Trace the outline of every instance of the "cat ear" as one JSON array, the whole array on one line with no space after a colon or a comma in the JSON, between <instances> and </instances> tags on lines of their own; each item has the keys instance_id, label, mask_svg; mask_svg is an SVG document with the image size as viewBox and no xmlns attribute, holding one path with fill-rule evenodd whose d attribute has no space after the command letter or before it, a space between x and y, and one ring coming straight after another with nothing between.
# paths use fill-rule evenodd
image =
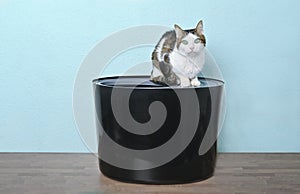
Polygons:
<instances>
[{"instance_id":1,"label":"cat ear","mask_svg":"<svg viewBox=\"0 0 300 194\"><path fill-rule=\"evenodd\" d=\"M200 35L203 35L203 31L204 33L203 28L203 22L204 21L200 20L197 25L196 28L196 33Z\"/></svg>"},{"instance_id":2,"label":"cat ear","mask_svg":"<svg viewBox=\"0 0 300 194\"><path fill-rule=\"evenodd\" d=\"M175 24L174 27L176 35L176 38L180 38L184 36L185 33L179 26Z\"/></svg>"}]
</instances>

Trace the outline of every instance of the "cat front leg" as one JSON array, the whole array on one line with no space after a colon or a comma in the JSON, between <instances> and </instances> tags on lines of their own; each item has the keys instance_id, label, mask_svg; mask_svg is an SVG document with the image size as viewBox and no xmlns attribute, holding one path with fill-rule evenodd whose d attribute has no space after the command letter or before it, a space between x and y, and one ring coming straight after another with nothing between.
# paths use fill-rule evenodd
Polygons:
<instances>
[{"instance_id":1,"label":"cat front leg","mask_svg":"<svg viewBox=\"0 0 300 194\"><path fill-rule=\"evenodd\" d=\"M191 84L190 79L187 77L183 76L179 76L180 80L180 86L183 87L189 87Z\"/></svg>"},{"instance_id":2,"label":"cat front leg","mask_svg":"<svg viewBox=\"0 0 300 194\"><path fill-rule=\"evenodd\" d=\"M200 86L201 84L201 83L198 79L197 77L193 78L191 81L191 85L194 86Z\"/></svg>"}]
</instances>

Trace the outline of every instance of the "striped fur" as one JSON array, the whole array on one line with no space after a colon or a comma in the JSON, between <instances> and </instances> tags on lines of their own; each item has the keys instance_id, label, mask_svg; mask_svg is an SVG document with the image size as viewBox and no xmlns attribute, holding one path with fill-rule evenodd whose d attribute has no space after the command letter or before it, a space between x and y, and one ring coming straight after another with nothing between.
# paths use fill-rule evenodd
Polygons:
<instances>
[{"instance_id":1,"label":"striped fur","mask_svg":"<svg viewBox=\"0 0 300 194\"><path fill-rule=\"evenodd\" d=\"M152 58L153 66L162 73L162 75L154 76L153 75L153 70L152 73L151 80L155 82L166 83L164 84L171 85L177 85L179 84L179 80L175 74L172 70L172 65L170 64L169 55L173 50L176 43L176 35L174 30L165 33L159 41L154 50L152 53Z\"/></svg>"}]
</instances>

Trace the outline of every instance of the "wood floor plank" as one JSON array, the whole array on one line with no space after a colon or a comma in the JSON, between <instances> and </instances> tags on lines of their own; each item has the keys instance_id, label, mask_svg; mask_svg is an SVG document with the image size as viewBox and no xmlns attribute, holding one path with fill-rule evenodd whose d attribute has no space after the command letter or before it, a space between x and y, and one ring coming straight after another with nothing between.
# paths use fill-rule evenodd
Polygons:
<instances>
[{"instance_id":1,"label":"wood floor plank","mask_svg":"<svg viewBox=\"0 0 300 194\"><path fill-rule=\"evenodd\" d=\"M132 184L124 183L112 180L104 176L99 172L97 159L93 154L31 153L0 153L0 193L34 193L56 193L109 194L177 194L182 193L186 194L215 193L225 194L252 193L280 194L284 193L300 193L300 154L219 154L218 157L215 175L210 179L197 183L177 185L152 185Z\"/></svg>"}]
</instances>

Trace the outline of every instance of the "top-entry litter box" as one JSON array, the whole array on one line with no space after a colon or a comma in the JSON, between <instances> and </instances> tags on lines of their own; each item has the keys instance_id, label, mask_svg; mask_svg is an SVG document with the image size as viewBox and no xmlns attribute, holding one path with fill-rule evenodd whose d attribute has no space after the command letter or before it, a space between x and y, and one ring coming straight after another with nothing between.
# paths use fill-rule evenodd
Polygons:
<instances>
[{"instance_id":1,"label":"top-entry litter box","mask_svg":"<svg viewBox=\"0 0 300 194\"><path fill-rule=\"evenodd\" d=\"M221 104L224 84L221 80L209 78L199 77L201 85L197 87L169 87L151 82L149 76L117 76L113 77L104 77L93 80L98 138L99 166L102 173L111 178L126 182L154 184L169 184L195 182L209 178L213 175L216 161L217 137L221 111Z\"/></svg>"}]
</instances>

